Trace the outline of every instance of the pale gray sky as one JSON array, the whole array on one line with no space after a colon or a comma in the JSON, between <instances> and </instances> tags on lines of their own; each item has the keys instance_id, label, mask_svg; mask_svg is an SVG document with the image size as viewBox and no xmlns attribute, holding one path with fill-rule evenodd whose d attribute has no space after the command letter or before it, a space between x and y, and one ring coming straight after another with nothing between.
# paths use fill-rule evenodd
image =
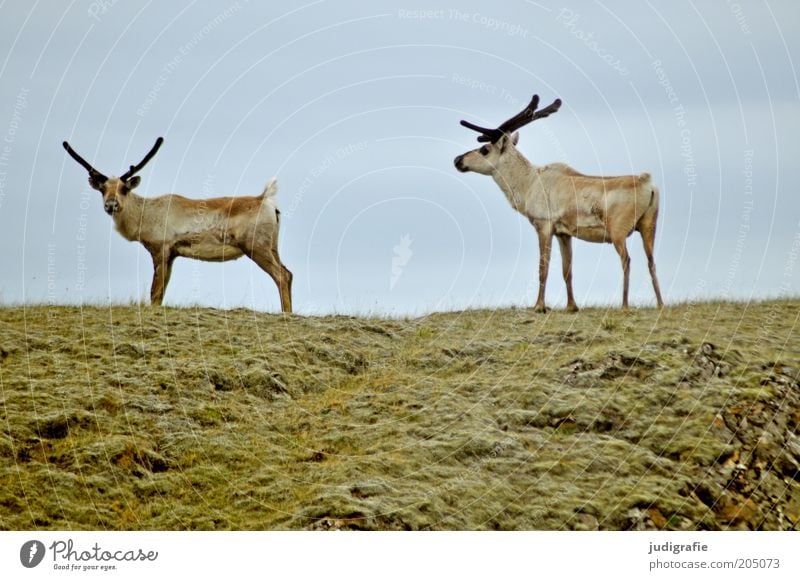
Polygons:
<instances>
[{"instance_id":1,"label":"pale gray sky","mask_svg":"<svg viewBox=\"0 0 800 580\"><path fill-rule=\"evenodd\" d=\"M559 113L522 130L520 148L535 164L562 160L587 173L652 173L663 195L655 257L666 301L718 297L742 299L797 295L800 278L799 106L800 9L795 1L654 2L399 2L312 1L307 3L73 1L69 2L13 0L0 3L0 244L0 303L105 303L147 299L153 266L143 247L120 238L102 209L99 193L88 189L85 172L60 147L65 138L103 173L118 173L143 155L161 134L166 144L142 174L141 195L178 192L191 197L256 194L271 175L278 176L282 212L281 256L295 275L295 309L301 313L413 314L474 306L532 305L535 300L537 247L534 231L509 205L489 177L455 172L451 159L475 145L474 134L458 125L462 118L493 125L518 111L536 91L546 103L559 96L565 103ZM177 260L165 303L278 310L278 294L271 280L246 259L224 264ZM620 303L621 271L612 246L576 242L575 285L579 305ZM653 298L637 234L631 238L633 303L650 304ZM547 293L551 306L566 303L557 250Z\"/></svg>"}]
</instances>

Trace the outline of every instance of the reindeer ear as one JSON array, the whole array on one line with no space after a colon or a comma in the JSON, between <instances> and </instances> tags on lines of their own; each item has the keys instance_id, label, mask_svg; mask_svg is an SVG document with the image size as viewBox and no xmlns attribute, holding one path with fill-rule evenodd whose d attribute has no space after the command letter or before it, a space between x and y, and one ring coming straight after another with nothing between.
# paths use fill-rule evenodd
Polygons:
<instances>
[{"instance_id":1,"label":"reindeer ear","mask_svg":"<svg viewBox=\"0 0 800 580\"><path fill-rule=\"evenodd\" d=\"M497 142L498 147L499 146L501 153L505 153L509 145L515 146L519 139L519 134L520 133L516 132L512 135L506 134L505 132Z\"/></svg>"},{"instance_id":2,"label":"reindeer ear","mask_svg":"<svg viewBox=\"0 0 800 580\"><path fill-rule=\"evenodd\" d=\"M130 178L126 181L129 190L131 190L135 188L139 185L141 180L140 176L134 176Z\"/></svg>"},{"instance_id":3,"label":"reindeer ear","mask_svg":"<svg viewBox=\"0 0 800 580\"><path fill-rule=\"evenodd\" d=\"M503 133L501 137L497 140L496 145L500 153L505 153L508 146L510 137L507 133Z\"/></svg>"},{"instance_id":4,"label":"reindeer ear","mask_svg":"<svg viewBox=\"0 0 800 580\"><path fill-rule=\"evenodd\" d=\"M103 176L90 173L89 179L88 179L90 187L98 191L102 191L102 187L106 180L107 179Z\"/></svg>"}]
</instances>

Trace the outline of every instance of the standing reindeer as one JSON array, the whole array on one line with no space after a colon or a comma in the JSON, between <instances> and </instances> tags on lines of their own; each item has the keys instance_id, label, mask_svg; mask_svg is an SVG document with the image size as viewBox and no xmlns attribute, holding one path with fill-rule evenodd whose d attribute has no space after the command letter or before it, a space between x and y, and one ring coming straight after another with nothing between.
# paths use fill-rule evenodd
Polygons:
<instances>
[{"instance_id":1,"label":"standing reindeer","mask_svg":"<svg viewBox=\"0 0 800 580\"><path fill-rule=\"evenodd\" d=\"M537 119L549 116L560 108L562 102L558 98L549 106L537 111L539 98L536 94L524 110L492 130L461 120L462 125L481 134L477 140L486 144L455 158L455 166L461 172L472 171L492 177L515 209L529 219L537 232L539 241L539 291L534 310L545 312L545 291L553 236L558 238L562 259L562 269L567 291L567 311L578 311L572 291L572 236L590 242L611 242L620 256L624 277L622 307L628 307L629 273L630 260L626 246L626 238L636 229L641 235L658 306L663 307L653 255L659 195L648 174L608 177L583 175L562 162L540 166L533 165L517 149L518 135L515 131Z\"/></svg>"},{"instance_id":2,"label":"standing reindeer","mask_svg":"<svg viewBox=\"0 0 800 580\"><path fill-rule=\"evenodd\" d=\"M75 152L66 141L62 144L69 155L88 171L90 187L102 192L105 212L112 216L118 233L130 241L139 241L152 256L154 272L151 290L151 303L161 305L170 276L173 262L179 256L206 261L229 261L247 255L274 280L279 289L282 312L292 312L291 294L292 274L281 262L278 254L279 212L274 198L277 192L276 179L270 180L260 196L216 198L197 200L174 194L169 194L153 198L143 198L132 191L140 184L140 177L136 176L156 153L164 141L160 136L152 148L139 164L132 166L120 177L105 177Z\"/></svg>"}]
</instances>

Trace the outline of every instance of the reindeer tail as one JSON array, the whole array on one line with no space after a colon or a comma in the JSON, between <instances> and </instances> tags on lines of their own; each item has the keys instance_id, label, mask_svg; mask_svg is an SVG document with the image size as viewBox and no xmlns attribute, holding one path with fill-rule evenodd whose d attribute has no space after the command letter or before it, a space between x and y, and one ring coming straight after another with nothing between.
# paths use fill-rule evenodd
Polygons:
<instances>
[{"instance_id":1,"label":"reindeer tail","mask_svg":"<svg viewBox=\"0 0 800 580\"><path fill-rule=\"evenodd\" d=\"M276 177L272 177L265 186L263 191L261 195L265 201L272 198L276 196L278 190L277 179Z\"/></svg>"}]
</instances>

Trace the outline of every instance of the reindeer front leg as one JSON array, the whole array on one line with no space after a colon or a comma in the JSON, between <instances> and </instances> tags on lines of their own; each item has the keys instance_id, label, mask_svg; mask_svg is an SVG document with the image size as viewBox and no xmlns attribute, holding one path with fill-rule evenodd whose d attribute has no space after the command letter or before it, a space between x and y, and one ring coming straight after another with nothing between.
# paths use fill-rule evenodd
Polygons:
<instances>
[{"instance_id":1,"label":"reindeer front leg","mask_svg":"<svg viewBox=\"0 0 800 580\"><path fill-rule=\"evenodd\" d=\"M537 232L539 241L539 288L537 300L533 310L536 312L546 312L545 299L546 280L548 275L551 252L553 231L550 223L534 221L533 224Z\"/></svg>"},{"instance_id":2,"label":"reindeer front leg","mask_svg":"<svg viewBox=\"0 0 800 580\"><path fill-rule=\"evenodd\" d=\"M151 288L151 304L158 305L162 304L165 291L170 278L172 265L176 256L168 246L161 246L161 247L150 249L151 256L153 260L154 268L154 273Z\"/></svg>"},{"instance_id":3,"label":"reindeer front leg","mask_svg":"<svg viewBox=\"0 0 800 580\"><path fill-rule=\"evenodd\" d=\"M578 308L574 298L572 284L572 238L564 234L557 234L562 260L562 273L566 285L567 297L567 312L577 312Z\"/></svg>"}]
</instances>

